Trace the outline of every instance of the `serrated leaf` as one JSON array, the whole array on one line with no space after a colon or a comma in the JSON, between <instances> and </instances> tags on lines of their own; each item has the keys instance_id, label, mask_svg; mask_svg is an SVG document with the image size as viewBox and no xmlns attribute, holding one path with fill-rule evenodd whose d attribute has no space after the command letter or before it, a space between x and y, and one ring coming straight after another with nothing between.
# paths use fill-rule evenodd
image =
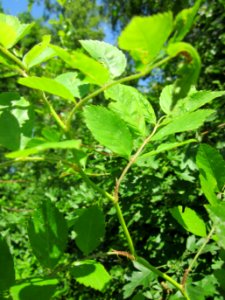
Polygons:
<instances>
[{"instance_id":1,"label":"serrated leaf","mask_svg":"<svg viewBox=\"0 0 225 300\"><path fill-rule=\"evenodd\" d=\"M102 264L97 262L93 260L83 260L85 261L76 262L76 266L71 269L71 275L80 283L88 287L90 287L96 290L103 292L110 281L111 279L110 275L109 275Z\"/></svg>"},{"instance_id":2,"label":"serrated leaf","mask_svg":"<svg viewBox=\"0 0 225 300\"><path fill-rule=\"evenodd\" d=\"M158 140L163 138L166 136L176 133L187 131L194 130L200 127L214 111L214 110L207 109L209 110L202 110L204 109L184 114L178 117L172 119L170 123L166 125L161 129L153 136L152 140Z\"/></svg>"},{"instance_id":3,"label":"serrated leaf","mask_svg":"<svg viewBox=\"0 0 225 300\"><path fill-rule=\"evenodd\" d=\"M11 287L10 291L11 297L12 295L13 300L41 300L47 300L51 299L56 289L58 283L58 279L54 278L47 279L39 278L34 278L32 279L23 281L23 282L12 287Z\"/></svg>"},{"instance_id":4,"label":"serrated leaf","mask_svg":"<svg viewBox=\"0 0 225 300\"><path fill-rule=\"evenodd\" d=\"M10 150L15 150L19 148L20 146L20 127L18 121L13 114L6 110L4 110L0 115L0 145L4 146Z\"/></svg>"},{"instance_id":5,"label":"serrated leaf","mask_svg":"<svg viewBox=\"0 0 225 300\"><path fill-rule=\"evenodd\" d=\"M100 106L96 106L92 105L85 108L84 113L85 121L88 127L97 141L119 155L126 157L130 156L132 149L132 138L130 132L125 123L117 114L105 108Z\"/></svg>"},{"instance_id":6,"label":"serrated leaf","mask_svg":"<svg viewBox=\"0 0 225 300\"><path fill-rule=\"evenodd\" d=\"M83 210L82 214L78 217L75 223L74 227L75 233L76 231L77 236L75 240L76 244L81 251L86 255L87 255L97 248L104 236L105 232L105 226L104 215L102 211L97 207L94 206Z\"/></svg>"},{"instance_id":7,"label":"serrated leaf","mask_svg":"<svg viewBox=\"0 0 225 300\"><path fill-rule=\"evenodd\" d=\"M174 34L172 38L171 37L171 41L179 42L180 41L184 38L189 31L192 25L193 25L194 19L197 13L199 8L202 1L203 0L197 0L194 5L193 7L181 10L176 16L174 23Z\"/></svg>"},{"instance_id":8,"label":"serrated leaf","mask_svg":"<svg viewBox=\"0 0 225 300\"><path fill-rule=\"evenodd\" d=\"M201 144L198 151L196 158L196 162L200 172L200 180L202 189L206 197L212 206L218 202L218 198L216 197L216 193L221 192L225 184L225 162L222 157L217 150L210 146L206 144Z\"/></svg>"},{"instance_id":9,"label":"serrated leaf","mask_svg":"<svg viewBox=\"0 0 225 300\"><path fill-rule=\"evenodd\" d=\"M8 49L12 47L29 32L33 24L21 24L18 18L13 16L0 13L0 42L4 47Z\"/></svg>"},{"instance_id":10,"label":"serrated leaf","mask_svg":"<svg viewBox=\"0 0 225 300\"><path fill-rule=\"evenodd\" d=\"M180 54L181 55L186 59L185 63L181 64L181 67L177 70L178 78L174 85L173 106L176 104L177 100L186 97L191 87L191 86L196 84L200 73L201 67L201 60L199 55L196 49L190 44L182 42L177 42L179 43L174 43L169 45L167 49L169 56L174 57Z\"/></svg>"},{"instance_id":11,"label":"serrated leaf","mask_svg":"<svg viewBox=\"0 0 225 300\"><path fill-rule=\"evenodd\" d=\"M120 48L130 51L132 56L136 59L138 56L142 63L147 64L151 62L159 53L163 47L172 30L173 26L173 20L171 11L166 13L145 17L134 17L125 29L124 29L119 37L119 44Z\"/></svg>"},{"instance_id":12,"label":"serrated leaf","mask_svg":"<svg viewBox=\"0 0 225 300\"><path fill-rule=\"evenodd\" d=\"M122 51L121 51L117 48L107 43L102 41L88 40L81 40L80 42L83 48L95 59L103 64L109 71L113 79L114 78L119 76L124 72L127 63L126 58Z\"/></svg>"},{"instance_id":13,"label":"serrated leaf","mask_svg":"<svg viewBox=\"0 0 225 300\"><path fill-rule=\"evenodd\" d=\"M33 252L43 267L54 268L58 262L64 251L66 247L68 235L67 230L67 224L62 213L60 212L50 200L45 200L37 210L33 214L32 218L29 222L28 227L28 234L31 245Z\"/></svg>"},{"instance_id":14,"label":"serrated leaf","mask_svg":"<svg viewBox=\"0 0 225 300\"><path fill-rule=\"evenodd\" d=\"M204 237L207 235L206 231L206 227L204 221L199 217L195 211L187 207L186 206L183 213L182 210L182 206L180 206L172 208L169 210L171 214L184 229L196 235Z\"/></svg>"},{"instance_id":15,"label":"serrated leaf","mask_svg":"<svg viewBox=\"0 0 225 300\"><path fill-rule=\"evenodd\" d=\"M15 274L13 258L11 254L8 246L6 241L0 235L0 294L4 291L9 289L15 282Z\"/></svg>"},{"instance_id":16,"label":"serrated leaf","mask_svg":"<svg viewBox=\"0 0 225 300\"><path fill-rule=\"evenodd\" d=\"M29 69L48 60L56 55L55 51L50 47L49 46L50 38L48 39L47 40L45 36L45 39L40 43L36 45L32 48L30 50L23 58L23 62L26 66Z\"/></svg>"},{"instance_id":17,"label":"serrated leaf","mask_svg":"<svg viewBox=\"0 0 225 300\"><path fill-rule=\"evenodd\" d=\"M123 291L124 291L123 295L125 299L130 297L133 293L135 289L139 286L143 286L144 288L148 287L150 282L154 279L155 279L156 275L149 269L144 266L140 263L136 261L133 262L135 268L139 271L137 272L138 271L133 272L130 279L129 280L130 282L123 287Z\"/></svg>"},{"instance_id":18,"label":"serrated leaf","mask_svg":"<svg viewBox=\"0 0 225 300\"><path fill-rule=\"evenodd\" d=\"M179 100L174 108L172 112L173 115L180 115L183 113L194 111L199 108L215 99L224 95L225 95L225 91L220 91L216 92L212 91L198 91L192 93L183 99Z\"/></svg>"},{"instance_id":19,"label":"serrated leaf","mask_svg":"<svg viewBox=\"0 0 225 300\"><path fill-rule=\"evenodd\" d=\"M120 84L119 84L110 88L105 91L105 96L116 101L109 104L109 108L117 113L130 127L133 131L144 136L147 134L146 129L145 121L155 124L156 118L154 111L151 105L145 97L136 89L132 87Z\"/></svg>"},{"instance_id":20,"label":"serrated leaf","mask_svg":"<svg viewBox=\"0 0 225 300\"><path fill-rule=\"evenodd\" d=\"M51 149L78 149L80 146L80 140L65 140L67 141L42 143L34 147L29 148L22 150L17 151L6 154L6 157L9 158L27 157L27 156L42 152Z\"/></svg>"},{"instance_id":21,"label":"serrated leaf","mask_svg":"<svg viewBox=\"0 0 225 300\"><path fill-rule=\"evenodd\" d=\"M20 78L18 81L19 84L35 89L41 90L41 91L49 93L63 98L70 101L74 102L74 98L72 93L71 93L69 89L68 89L63 85L56 81L56 80L44 77L42 77L30 76L32 77Z\"/></svg>"},{"instance_id":22,"label":"serrated leaf","mask_svg":"<svg viewBox=\"0 0 225 300\"><path fill-rule=\"evenodd\" d=\"M81 98L87 93L89 86L79 79L78 74L77 72L69 72L61 74L55 78L55 80L65 86L71 93L74 97Z\"/></svg>"}]
</instances>

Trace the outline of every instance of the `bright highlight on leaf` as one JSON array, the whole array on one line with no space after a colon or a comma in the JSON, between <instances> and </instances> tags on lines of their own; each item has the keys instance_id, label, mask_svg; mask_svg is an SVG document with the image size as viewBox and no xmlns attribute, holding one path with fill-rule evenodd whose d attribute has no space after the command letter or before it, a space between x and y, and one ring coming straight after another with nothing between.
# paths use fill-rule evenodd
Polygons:
<instances>
[{"instance_id":1,"label":"bright highlight on leaf","mask_svg":"<svg viewBox=\"0 0 225 300\"><path fill-rule=\"evenodd\" d=\"M104 291L111 279L110 275L109 275L102 264L97 262L93 260L83 260L85 261L76 262L76 265L70 270L72 277L73 277L80 283L86 286L102 292Z\"/></svg>"},{"instance_id":2,"label":"bright highlight on leaf","mask_svg":"<svg viewBox=\"0 0 225 300\"><path fill-rule=\"evenodd\" d=\"M170 209L170 212L172 215L183 228L192 233L196 235L205 237L207 235L206 232L206 227L204 221L197 215L195 211L187 207L186 206L183 213L182 210L182 206L180 206Z\"/></svg>"},{"instance_id":3,"label":"bright highlight on leaf","mask_svg":"<svg viewBox=\"0 0 225 300\"><path fill-rule=\"evenodd\" d=\"M132 149L132 138L130 132L125 123L117 114L105 108L100 106L96 106L92 105L85 108L84 113L85 121L87 126L90 130L97 141L117 154L126 158L130 156Z\"/></svg>"},{"instance_id":4,"label":"bright highlight on leaf","mask_svg":"<svg viewBox=\"0 0 225 300\"><path fill-rule=\"evenodd\" d=\"M141 60L142 63L147 64L156 58L160 51L163 47L169 36L172 30L173 26L173 20L171 11L166 13L158 14L147 17L134 17L125 29L124 29L119 37L119 45L121 49L127 50L130 52L134 59Z\"/></svg>"},{"instance_id":5,"label":"bright highlight on leaf","mask_svg":"<svg viewBox=\"0 0 225 300\"><path fill-rule=\"evenodd\" d=\"M83 48L95 59L104 65L109 71L113 79L114 78L120 76L124 71L126 67L126 58L122 51L121 51L117 48L105 42L100 41L88 40L81 40L80 42Z\"/></svg>"}]
</instances>

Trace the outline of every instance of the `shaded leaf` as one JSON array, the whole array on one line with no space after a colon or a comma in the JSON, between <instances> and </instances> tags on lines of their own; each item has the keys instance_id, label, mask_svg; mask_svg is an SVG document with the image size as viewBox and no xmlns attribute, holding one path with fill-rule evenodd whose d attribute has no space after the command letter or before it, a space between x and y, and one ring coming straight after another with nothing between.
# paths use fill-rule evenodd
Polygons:
<instances>
[{"instance_id":1,"label":"shaded leaf","mask_svg":"<svg viewBox=\"0 0 225 300\"><path fill-rule=\"evenodd\" d=\"M105 226L104 215L103 213L99 208L94 206L83 210L82 214L78 217L74 225L74 229L77 235L75 240L76 244L81 251L86 255L87 255L97 248L104 236L105 232Z\"/></svg>"},{"instance_id":2,"label":"shaded leaf","mask_svg":"<svg viewBox=\"0 0 225 300\"><path fill-rule=\"evenodd\" d=\"M45 267L50 268L54 268L58 262L64 251L66 247L67 241L67 224L62 213L60 212L50 200L45 200L41 205L33 214L32 218L29 222L28 227L28 234L31 245L33 252L41 264Z\"/></svg>"},{"instance_id":3,"label":"shaded leaf","mask_svg":"<svg viewBox=\"0 0 225 300\"><path fill-rule=\"evenodd\" d=\"M72 93L71 93L69 89L68 89L63 85L56 81L56 80L44 77L40 77L32 76L33 77L21 78L18 81L19 85L20 84L31 88L40 90L44 92L48 92L49 93L63 98L67 100L70 100L74 102L74 98Z\"/></svg>"},{"instance_id":4,"label":"shaded leaf","mask_svg":"<svg viewBox=\"0 0 225 300\"><path fill-rule=\"evenodd\" d=\"M132 138L128 128L127 127L125 122L115 113L106 109L106 108L100 106L96 106L92 105L85 108L84 113L85 121L88 127L97 141L119 155L126 157L130 156L132 149Z\"/></svg>"},{"instance_id":5,"label":"shaded leaf","mask_svg":"<svg viewBox=\"0 0 225 300\"><path fill-rule=\"evenodd\" d=\"M218 237L217 243L223 248L225 249L225 202L221 202L221 203L213 205L207 205L206 207L210 217L214 224L215 230L216 230L216 234Z\"/></svg>"},{"instance_id":6,"label":"shaded leaf","mask_svg":"<svg viewBox=\"0 0 225 300\"><path fill-rule=\"evenodd\" d=\"M42 143L34 147L21 150L6 154L6 157L11 158L25 157L31 155L44 151L51 149L78 149L80 146L80 140L65 140L67 141Z\"/></svg>"},{"instance_id":7,"label":"shaded leaf","mask_svg":"<svg viewBox=\"0 0 225 300\"><path fill-rule=\"evenodd\" d=\"M13 258L11 254L8 246L6 241L0 235L0 294L4 291L10 288L15 282L15 274Z\"/></svg>"},{"instance_id":8,"label":"shaded leaf","mask_svg":"<svg viewBox=\"0 0 225 300\"><path fill-rule=\"evenodd\" d=\"M172 215L183 228L188 231L196 235L205 237L207 235L206 232L206 227L204 221L197 215L195 211L187 207L186 206L184 212L182 212L182 206L179 206L177 207L172 208L169 210Z\"/></svg>"},{"instance_id":9,"label":"shaded leaf","mask_svg":"<svg viewBox=\"0 0 225 300\"><path fill-rule=\"evenodd\" d=\"M96 290L103 292L110 281L111 279L110 275L109 275L102 264L97 262L93 260L86 260L82 261L76 262L76 265L70 270L72 277L73 277L80 283L88 287L90 287Z\"/></svg>"},{"instance_id":10,"label":"shaded leaf","mask_svg":"<svg viewBox=\"0 0 225 300\"><path fill-rule=\"evenodd\" d=\"M103 64L109 71L112 77L112 78L120 76L124 71L127 63L126 58L122 51L121 51L117 48L107 43L102 41L88 40L81 40L80 42L83 48L95 59Z\"/></svg>"},{"instance_id":11,"label":"shaded leaf","mask_svg":"<svg viewBox=\"0 0 225 300\"><path fill-rule=\"evenodd\" d=\"M53 278L49 279L37 278L32 278L34 279L27 280L21 283L14 286L10 289L10 293L13 299L14 300L43 300L47 300L52 299L52 297L56 289L58 283L58 279Z\"/></svg>"},{"instance_id":12,"label":"shaded leaf","mask_svg":"<svg viewBox=\"0 0 225 300\"><path fill-rule=\"evenodd\" d=\"M19 148L20 146L20 127L18 121L13 114L8 111L4 110L0 115L0 144L10 150L15 150Z\"/></svg>"},{"instance_id":13,"label":"shaded leaf","mask_svg":"<svg viewBox=\"0 0 225 300\"><path fill-rule=\"evenodd\" d=\"M157 56L164 45L172 30L173 26L172 12L166 12L166 13L145 17L134 17L125 29L124 29L119 37L119 44L120 48L130 51L132 56L135 58L139 58L144 64L148 64Z\"/></svg>"},{"instance_id":14,"label":"shaded leaf","mask_svg":"<svg viewBox=\"0 0 225 300\"><path fill-rule=\"evenodd\" d=\"M161 130L160 128L157 133L152 137L152 141L154 140L158 140L163 138L166 136L176 133L187 131L194 130L200 127L214 111L214 110L207 109L209 110L202 110L204 109L193 112L187 113L175 118L173 118L169 124L164 126Z\"/></svg>"}]
</instances>

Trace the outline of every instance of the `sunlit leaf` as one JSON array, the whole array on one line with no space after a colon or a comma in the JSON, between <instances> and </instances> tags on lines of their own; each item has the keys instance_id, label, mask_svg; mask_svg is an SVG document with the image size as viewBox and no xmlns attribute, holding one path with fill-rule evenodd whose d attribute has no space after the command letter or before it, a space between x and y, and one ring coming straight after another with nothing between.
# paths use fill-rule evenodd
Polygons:
<instances>
[{"instance_id":1,"label":"sunlit leaf","mask_svg":"<svg viewBox=\"0 0 225 300\"><path fill-rule=\"evenodd\" d=\"M217 241L219 245L225 249L225 202L221 202L221 203L213 205L207 205L206 207L210 217L214 224L214 225L216 232L217 237L218 235L218 239Z\"/></svg>"}]
</instances>

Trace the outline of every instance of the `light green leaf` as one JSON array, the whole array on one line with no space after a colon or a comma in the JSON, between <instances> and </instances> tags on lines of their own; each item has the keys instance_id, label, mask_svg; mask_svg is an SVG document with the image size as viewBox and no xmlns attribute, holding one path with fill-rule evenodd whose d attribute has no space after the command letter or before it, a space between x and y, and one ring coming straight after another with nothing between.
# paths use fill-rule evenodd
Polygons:
<instances>
[{"instance_id":1,"label":"light green leaf","mask_svg":"<svg viewBox=\"0 0 225 300\"><path fill-rule=\"evenodd\" d=\"M134 266L138 271L133 272L130 279L129 278L130 282L123 287L123 291L124 291L123 295L124 299L129 298L133 294L135 289L139 286L144 286L142 287L146 288L149 286L150 282L154 280L156 276L152 271L144 266L140 263L136 261L135 261L133 262Z\"/></svg>"},{"instance_id":2,"label":"light green leaf","mask_svg":"<svg viewBox=\"0 0 225 300\"><path fill-rule=\"evenodd\" d=\"M43 267L54 268L58 262L64 251L66 247L68 235L67 230L67 224L62 213L61 213L49 199L43 201L41 205L33 214L32 218L29 222L28 227L28 234L31 245L33 252Z\"/></svg>"},{"instance_id":3,"label":"light green leaf","mask_svg":"<svg viewBox=\"0 0 225 300\"><path fill-rule=\"evenodd\" d=\"M106 108L100 106L96 106L92 105L85 108L84 113L85 121L88 127L97 141L119 155L126 157L129 157L131 153L133 147L131 134L124 121L115 113L106 109Z\"/></svg>"},{"instance_id":4,"label":"light green leaf","mask_svg":"<svg viewBox=\"0 0 225 300\"><path fill-rule=\"evenodd\" d=\"M74 102L74 98L72 93L71 93L69 89L68 89L63 85L56 81L56 80L44 77L40 77L32 76L33 77L21 78L18 81L19 85L20 84L31 88L40 90L44 92L48 92L49 93L63 98L67 100L70 100Z\"/></svg>"},{"instance_id":5,"label":"light green leaf","mask_svg":"<svg viewBox=\"0 0 225 300\"><path fill-rule=\"evenodd\" d=\"M212 91L198 91L190 94L186 97L185 98L178 101L172 112L173 115L180 115L183 113L185 113L193 111L197 109L210 102L216 98L220 97L224 95L225 95L225 91L220 91L216 92Z\"/></svg>"},{"instance_id":6,"label":"light green leaf","mask_svg":"<svg viewBox=\"0 0 225 300\"><path fill-rule=\"evenodd\" d=\"M79 79L78 74L77 72L69 72L61 74L55 78L55 80L65 86L71 93L74 97L81 98L87 93L89 86Z\"/></svg>"},{"instance_id":7,"label":"light green leaf","mask_svg":"<svg viewBox=\"0 0 225 300\"><path fill-rule=\"evenodd\" d=\"M179 206L177 207L172 208L169 210L172 215L183 228L192 233L196 235L205 237L207 235L206 231L206 227L204 221L197 215L195 211L187 207L186 206L184 212L182 212L182 206Z\"/></svg>"},{"instance_id":8,"label":"light green leaf","mask_svg":"<svg viewBox=\"0 0 225 300\"><path fill-rule=\"evenodd\" d=\"M197 82L201 68L201 60L199 55L196 49L190 44L182 42L177 42L179 43L170 44L167 49L169 56L174 57L180 54L181 55L186 59L185 63L179 65L181 65L181 66L178 70L178 78L175 83L174 85L173 106L176 104L177 100L186 97L192 85L195 85Z\"/></svg>"},{"instance_id":9,"label":"light green leaf","mask_svg":"<svg viewBox=\"0 0 225 300\"><path fill-rule=\"evenodd\" d=\"M51 149L79 149L80 145L80 140L67 140L65 141L57 142L53 142L43 143L37 146L30 148L13 152L6 154L6 157L9 158L14 158L25 157L41 152Z\"/></svg>"},{"instance_id":10,"label":"light green leaf","mask_svg":"<svg viewBox=\"0 0 225 300\"><path fill-rule=\"evenodd\" d=\"M109 71L113 79L114 78L119 76L124 72L127 63L126 58L122 51L121 51L117 48L107 43L102 41L88 40L81 40L80 42L83 48L95 59L103 64Z\"/></svg>"},{"instance_id":11,"label":"light green leaf","mask_svg":"<svg viewBox=\"0 0 225 300\"><path fill-rule=\"evenodd\" d=\"M202 144L199 148L197 153L196 162L200 172L200 180L202 189L206 197L212 206L218 202L218 198L216 197L216 193L221 192L225 184L225 162L222 157L217 150L206 144Z\"/></svg>"},{"instance_id":12,"label":"light green leaf","mask_svg":"<svg viewBox=\"0 0 225 300\"><path fill-rule=\"evenodd\" d=\"M81 251L86 255L87 255L97 248L104 236L105 230L105 226L104 215L102 211L97 207L94 206L83 210L82 214L78 217L74 225L74 229L77 235L76 239L75 240L76 244Z\"/></svg>"},{"instance_id":13,"label":"light green leaf","mask_svg":"<svg viewBox=\"0 0 225 300\"><path fill-rule=\"evenodd\" d=\"M216 234L218 237L218 244L225 249L225 202L221 202L221 203L214 205L207 205L206 207L210 217L214 224L214 226L216 230Z\"/></svg>"},{"instance_id":14,"label":"light green leaf","mask_svg":"<svg viewBox=\"0 0 225 300\"><path fill-rule=\"evenodd\" d=\"M9 289L15 282L15 274L13 258L11 254L8 246L6 241L0 235L0 294L4 291Z\"/></svg>"},{"instance_id":15,"label":"light green leaf","mask_svg":"<svg viewBox=\"0 0 225 300\"><path fill-rule=\"evenodd\" d=\"M171 37L171 41L178 42L182 40L184 38L191 28L192 24L193 26L194 19L197 13L199 8L202 1L203 0L197 0L192 8L184 9L177 14L175 19L174 26L174 34L172 38Z\"/></svg>"},{"instance_id":16,"label":"light green leaf","mask_svg":"<svg viewBox=\"0 0 225 300\"><path fill-rule=\"evenodd\" d=\"M0 13L0 42L4 47L8 49L12 47L29 32L33 24L21 24L18 18L13 16Z\"/></svg>"},{"instance_id":17,"label":"light green leaf","mask_svg":"<svg viewBox=\"0 0 225 300\"><path fill-rule=\"evenodd\" d=\"M156 118L154 111L151 105L147 99L136 89L132 87L120 84L118 84L106 90L105 93L106 98L110 98L116 101L109 104L109 108L117 113L135 132L140 134L144 136L147 134L146 129L145 121L155 124Z\"/></svg>"},{"instance_id":18,"label":"light green leaf","mask_svg":"<svg viewBox=\"0 0 225 300\"><path fill-rule=\"evenodd\" d=\"M55 51L50 47L49 48L50 36L46 36L43 38L43 42L40 43L34 46L23 58L23 62L26 66L29 69L48 60L56 55Z\"/></svg>"},{"instance_id":19,"label":"light green leaf","mask_svg":"<svg viewBox=\"0 0 225 300\"><path fill-rule=\"evenodd\" d=\"M97 262L93 260L83 260L85 261L80 261L76 262L76 266L71 269L71 275L80 283L88 287L90 287L96 290L103 292L110 281L111 279L110 275L109 275L102 264Z\"/></svg>"},{"instance_id":20,"label":"light green leaf","mask_svg":"<svg viewBox=\"0 0 225 300\"><path fill-rule=\"evenodd\" d=\"M11 287L10 291L11 297L12 295L13 300L32 300L47 300L52 299L52 297L56 289L58 283L58 279L54 278L47 279L41 278L34 278L29 280L23 281L23 282L12 287Z\"/></svg>"},{"instance_id":21,"label":"light green leaf","mask_svg":"<svg viewBox=\"0 0 225 300\"><path fill-rule=\"evenodd\" d=\"M163 138L166 136L176 133L187 131L194 130L200 127L214 111L214 110L207 109L209 110L202 110L204 109L184 114L178 117L172 119L170 123L166 125L161 129L153 136L152 140L158 140Z\"/></svg>"},{"instance_id":22,"label":"light green leaf","mask_svg":"<svg viewBox=\"0 0 225 300\"><path fill-rule=\"evenodd\" d=\"M162 109L164 113L169 114L171 112L173 100L173 96L174 86L172 85L168 85L164 87L160 95L159 101L161 109Z\"/></svg>"},{"instance_id":23,"label":"light green leaf","mask_svg":"<svg viewBox=\"0 0 225 300\"><path fill-rule=\"evenodd\" d=\"M132 56L135 58L139 58L144 64L148 64L157 56L164 45L172 30L173 26L173 20L171 11L166 13L145 17L134 17L125 29L124 29L119 37L119 44L120 48L130 51Z\"/></svg>"},{"instance_id":24,"label":"light green leaf","mask_svg":"<svg viewBox=\"0 0 225 300\"><path fill-rule=\"evenodd\" d=\"M19 148L20 146L20 128L19 124L17 120L13 114L6 110L4 110L0 115L0 145L4 146L10 150L15 150Z\"/></svg>"},{"instance_id":25,"label":"light green leaf","mask_svg":"<svg viewBox=\"0 0 225 300\"><path fill-rule=\"evenodd\" d=\"M145 153L142 155L138 157L137 162L141 162L147 158L169 150L177 148L190 143L196 142L198 141L194 139L191 139L181 142L168 143L164 143L158 146L156 150L153 150L149 152Z\"/></svg>"}]
</instances>

